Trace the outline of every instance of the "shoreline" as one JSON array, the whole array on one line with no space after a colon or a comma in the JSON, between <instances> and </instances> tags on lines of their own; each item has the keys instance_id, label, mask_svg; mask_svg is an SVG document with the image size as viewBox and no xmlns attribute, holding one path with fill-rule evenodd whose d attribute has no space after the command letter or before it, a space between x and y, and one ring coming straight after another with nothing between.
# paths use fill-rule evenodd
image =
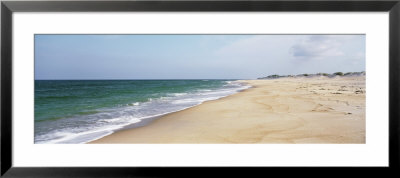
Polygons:
<instances>
[{"instance_id":1,"label":"shoreline","mask_svg":"<svg viewBox=\"0 0 400 178\"><path fill-rule=\"evenodd\" d=\"M231 95L214 100L206 101L198 105L178 111L159 116L142 126L120 130L99 139L89 142L89 144L126 143L256 143L365 143L365 76L352 76L350 77L328 78L283 78L268 80L239 80L239 82L246 82L252 87Z\"/></svg>"},{"instance_id":2,"label":"shoreline","mask_svg":"<svg viewBox=\"0 0 400 178\"><path fill-rule=\"evenodd\" d=\"M237 94L255 87L247 84L245 84L249 86L249 88L243 89L236 92L238 93L233 93L233 94L221 97L221 98L210 100L205 101L196 105L192 106L179 110L163 114L155 116L151 116L145 119L142 119L141 122L140 122L129 124L118 129L113 131L113 133L109 134L106 135L99 138L94 139L90 141L86 142L86 144L89 143L93 142L113 134L121 131L133 129L137 128L144 127L152 123L165 116L179 112L196 107L200 105L208 102L220 100ZM240 82L243 83L247 83L245 82Z\"/></svg>"}]
</instances>

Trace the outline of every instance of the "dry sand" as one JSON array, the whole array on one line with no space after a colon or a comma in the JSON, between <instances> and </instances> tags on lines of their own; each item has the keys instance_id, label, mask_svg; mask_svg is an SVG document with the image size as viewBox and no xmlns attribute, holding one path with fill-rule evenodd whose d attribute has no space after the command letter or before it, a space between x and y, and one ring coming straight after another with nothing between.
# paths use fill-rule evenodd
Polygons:
<instances>
[{"instance_id":1,"label":"dry sand","mask_svg":"<svg viewBox=\"0 0 400 178\"><path fill-rule=\"evenodd\" d=\"M365 76L357 76L353 77L342 77L330 78L324 77L302 78L285 78L269 80L243 80L254 87L238 93L218 100L205 102L200 105L181 111L165 115L143 127L123 130L90 143L214 143L345 143L365 143Z\"/></svg>"}]
</instances>

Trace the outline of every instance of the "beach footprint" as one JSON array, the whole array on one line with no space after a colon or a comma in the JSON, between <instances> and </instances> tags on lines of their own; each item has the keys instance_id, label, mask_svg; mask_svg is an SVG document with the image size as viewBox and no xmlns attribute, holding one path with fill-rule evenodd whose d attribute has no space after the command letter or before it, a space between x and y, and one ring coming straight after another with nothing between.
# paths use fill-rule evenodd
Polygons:
<instances>
[{"instance_id":1,"label":"beach footprint","mask_svg":"<svg viewBox=\"0 0 400 178\"><path fill-rule=\"evenodd\" d=\"M323 105L319 103L320 104L318 104L310 111L317 112L326 112L333 111L334 109L330 107Z\"/></svg>"}]
</instances>

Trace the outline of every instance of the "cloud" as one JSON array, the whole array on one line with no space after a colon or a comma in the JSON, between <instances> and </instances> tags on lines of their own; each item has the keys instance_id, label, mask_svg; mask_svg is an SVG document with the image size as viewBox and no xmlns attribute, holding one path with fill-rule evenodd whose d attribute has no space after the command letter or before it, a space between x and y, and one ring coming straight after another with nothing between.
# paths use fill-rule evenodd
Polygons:
<instances>
[{"instance_id":1,"label":"cloud","mask_svg":"<svg viewBox=\"0 0 400 178\"><path fill-rule=\"evenodd\" d=\"M329 57L344 56L344 52L339 48L342 46L342 42L331 36L325 35L312 35L307 38L296 43L289 49L289 53L296 59L306 60L315 59L323 59Z\"/></svg>"}]
</instances>

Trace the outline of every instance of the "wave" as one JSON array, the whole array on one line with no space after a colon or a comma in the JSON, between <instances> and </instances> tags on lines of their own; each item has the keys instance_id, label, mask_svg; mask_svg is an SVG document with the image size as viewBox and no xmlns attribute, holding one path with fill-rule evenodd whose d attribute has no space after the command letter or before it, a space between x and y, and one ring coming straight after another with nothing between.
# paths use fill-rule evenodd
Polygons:
<instances>
[{"instance_id":1,"label":"wave","mask_svg":"<svg viewBox=\"0 0 400 178\"><path fill-rule=\"evenodd\" d=\"M166 114L183 110L200 104L206 101L214 100L231 95L240 91L250 88L250 86L234 81L225 81L225 84L218 88L212 89L193 89L192 91L184 92L173 92L157 98L148 98L148 100L144 102L134 102L123 107L109 108L85 115L81 115L70 118L60 119L54 121L35 123L35 129L44 131L40 133L35 133L35 143L86 143L95 140L113 133L114 132L129 127L134 127L137 125L142 125L152 118L158 117ZM48 128L52 128L54 130L49 130Z\"/></svg>"}]
</instances>

